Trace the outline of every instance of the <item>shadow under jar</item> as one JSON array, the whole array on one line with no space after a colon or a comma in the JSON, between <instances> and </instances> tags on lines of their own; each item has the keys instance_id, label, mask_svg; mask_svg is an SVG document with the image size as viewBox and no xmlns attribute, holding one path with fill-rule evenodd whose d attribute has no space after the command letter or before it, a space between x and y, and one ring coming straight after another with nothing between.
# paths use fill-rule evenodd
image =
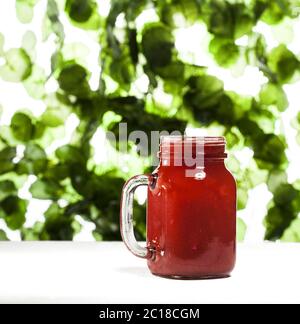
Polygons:
<instances>
[{"instance_id":1,"label":"shadow under jar","mask_svg":"<svg viewBox=\"0 0 300 324\"><path fill-rule=\"evenodd\" d=\"M224 160L227 156L225 149L226 144L224 137L201 137L167 136L161 138L159 157L160 161L155 171L150 175L137 176L129 180L124 187L121 208L121 231L124 242L134 255L148 259L148 267L153 274L170 278L195 279L221 278L230 276L235 264L236 254L236 183L232 175L225 167ZM133 197L135 189L142 185L148 186L147 218L147 247L141 247L134 238L133 223Z\"/></svg>"}]
</instances>

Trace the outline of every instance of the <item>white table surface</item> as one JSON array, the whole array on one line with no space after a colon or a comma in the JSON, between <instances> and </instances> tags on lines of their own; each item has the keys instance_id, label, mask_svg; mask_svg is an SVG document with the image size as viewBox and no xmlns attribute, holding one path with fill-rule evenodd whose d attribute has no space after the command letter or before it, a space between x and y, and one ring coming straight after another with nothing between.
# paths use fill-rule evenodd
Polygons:
<instances>
[{"instance_id":1,"label":"white table surface","mask_svg":"<svg viewBox=\"0 0 300 324\"><path fill-rule=\"evenodd\" d=\"M122 243L116 243L34 242L18 243L0 243L0 303L171 303L300 303L300 244L277 244L267 243L255 246L239 244L237 266L231 278L218 280L194 281L173 280L156 277L151 275L147 268L145 260L139 259L130 254Z\"/></svg>"}]
</instances>

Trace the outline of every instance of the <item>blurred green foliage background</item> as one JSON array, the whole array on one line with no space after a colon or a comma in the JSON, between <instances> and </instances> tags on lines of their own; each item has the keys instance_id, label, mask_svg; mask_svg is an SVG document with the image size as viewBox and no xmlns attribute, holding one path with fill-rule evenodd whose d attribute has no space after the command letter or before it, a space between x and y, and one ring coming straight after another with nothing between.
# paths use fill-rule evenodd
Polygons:
<instances>
[{"instance_id":1,"label":"blurred green foliage background","mask_svg":"<svg viewBox=\"0 0 300 324\"><path fill-rule=\"evenodd\" d=\"M111 161L96 163L93 158L96 150L92 144L95 134L100 130L118 132L119 121L128 123L128 130L143 130L149 133L153 130L183 131L188 127L215 128L220 135L226 136L231 157L227 163L238 182L238 209L246 208L249 190L265 182L273 196L265 216L265 240L277 240L300 241L300 180L289 184L286 171L289 165L286 153L288 146L285 135L275 124L289 105L283 86L299 80L300 58L284 44L271 48L256 26L262 22L274 27L286 20L291 22L300 15L300 0L255 0L241 1L205 0L111 0L108 15L101 15L100 11L103 0L16 0L16 15L24 27L23 41L19 48L8 48L5 44L5 29L0 32L0 77L3 81L20 83L32 98L43 101L45 108L38 117L25 108L14 114L9 125L2 125L0 132L0 215L9 229L19 231L23 240L70 240L82 229L78 217L94 224L94 236L96 240L119 240L119 204L122 185L127 178L137 173L149 172L150 159L141 159L136 155L134 143L130 147L130 155L124 158L126 168L120 168ZM208 73L207 68L182 58L176 46L175 31L199 23L206 25L205 37L210 37L208 50L218 65L231 71L239 70L241 75L247 66L257 67L267 79L258 96L252 97L225 90L223 81ZM100 71L96 87L91 87L90 80L93 71L87 67L83 36L80 44L65 44L65 24L71 24L87 35L91 35L100 46L98 65L93 68ZM54 39L55 49L51 55L51 72L35 63L36 57L43 54L36 50L38 41L34 31L24 32L34 16L34 8L41 1L47 2L42 25L43 43ZM28 227L26 221L29 201L20 195L20 190L27 184L30 178L29 191L34 199L50 201L50 206L45 213L43 219ZM70 116L77 116L78 122L68 142L52 151L48 148L64 135L66 122ZM143 206L136 205L136 234L139 240L145 238L145 211ZM248 146L254 154L250 164L243 168L233 155ZM171 98L169 106L157 102L155 94L158 90ZM153 21L141 23L141 14L150 10L154 12ZM238 219L239 239L243 239L246 227L243 221ZM300 133L300 112L292 124ZM197 42L204 36L200 34L189 37L192 42ZM51 82L57 85L55 91L49 91L46 85ZM7 240L6 231L0 230L0 240ZM237 40L247 35L246 42L241 46ZM137 87L142 79L147 86Z\"/></svg>"}]
</instances>

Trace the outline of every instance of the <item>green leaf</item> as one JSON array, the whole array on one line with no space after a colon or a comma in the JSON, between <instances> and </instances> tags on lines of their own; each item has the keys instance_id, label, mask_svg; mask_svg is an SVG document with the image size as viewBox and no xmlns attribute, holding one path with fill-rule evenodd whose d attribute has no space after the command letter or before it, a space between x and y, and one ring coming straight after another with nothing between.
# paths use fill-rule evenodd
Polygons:
<instances>
[{"instance_id":1,"label":"green leaf","mask_svg":"<svg viewBox=\"0 0 300 324\"><path fill-rule=\"evenodd\" d=\"M66 179L70 174L70 170L68 165L62 164L58 164L54 165L51 165L47 167L47 169L44 174L47 179L59 182Z\"/></svg>"},{"instance_id":2,"label":"green leaf","mask_svg":"<svg viewBox=\"0 0 300 324\"><path fill-rule=\"evenodd\" d=\"M134 80L135 74L135 70L130 57L128 56L122 56L118 59L113 59L111 63L110 64L110 75L114 80L118 82L120 86L125 85L131 85L131 84Z\"/></svg>"},{"instance_id":3,"label":"green leaf","mask_svg":"<svg viewBox=\"0 0 300 324\"><path fill-rule=\"evenodd\" d=\"M276 73L279 81L281 84L287 83L291 80L294 75L296 70L299 69L300 65L298 60L294 54L294 53L289 50L285 45L281 44L270 52L268 56L268 64L271 70Z\"/></svg>"},{"instance_id":4,"label":"green leaf","mask_svg":"<svg viewBox=\"0 0 300 324\"><path fill-rule=\"evenodd\" d=\"M216 112L215 119L219 121L225 125L234 125L236 121L238 118L235 108L234 104L230 97L226 95L224 95L220 100L219 105L217 108Z\"/></svg>"},{"instance_id":5,"label":"green leaf","mask_svg":"<svg viewBox=\"0 0 300 324\"><path fill-rule=\"evenodd\" d=\"M172 27L183 27L188 26L194 24L198 19L199 21L200 15L201 7L197 0L174 0L169 3L164 3L160 11L161 18L163 22Z\"/></svg>"},{"instance_id":6,"label":"green leaf","mask_svg":"<svg viewBox=\"0 0 300 324\"><path fill-rule=\"evenodd\" d=\"M261 137L262 139L264 135L257 122L254 121L249 119L246 116L238 121L237 125L241 133L245 136L249 137L253 139L257 139L260 143L262 142ZM259 151L259 146L258 149Z\"/></svg>"},{"instance_id":7,"label":"green leaf","mask_svg":"<svg viewBox=\"0 0 300 324\"><path fill-rule=\"evenodd\" d=\"M249 9L247 5L240 2L234 3L227 1L217 0L209 1L208 7L205 11L205 19L207 23L209 32L217 36L222 38L233 39L237 39L245 35L250 33L255 23L255 20L252 13Z\"/></svg>"},{"instance_id":8,"label":"green leaf","mask_svg":"<svg viewBox=\"0 0 300 324\"><path fill-rule=\"evenodd\" d=\"M64 67L59 76L58 81L60 88L70 95L73 95L80 98L85 98L89 96L90 90L87 79L88 78L88 74L85 68L80 65L76 64L71 64Z\"/></svg>"},{"instance_id":9,"label":"green leaf","mask_svg":"<svg viewBox=\"0 0 300 324\"><path fill-rule=\"evenodd\" d=\"M289 228L285 230L285 231L282 238L281 237L281 241L286 242L300 242L300 219L296 219L298 220L294 220Z\"/></svg>"},{"instance_id":10,"label":"green leaf","mask_svg":"<svg viewBox=\"0 0 300 324\"><path fill-rule=\"evenodd\" d=\"M178 61L174 62L172 62L172 63L165 67L157 68L156 71L159 76L167 81L168 80L175 82L180 85L184 80L185 66L182 62ZM173 84L172 84L173 86L175 85Z\"/></svg>"},{"instance_id":11,"label":"green leaf","mask_svg":"<svg viewBox=\"0 0 300 324\"><path fill-rule=\"evenodd\" d=\"M44 124L42 122L38 121L36 121L34 125L33 139L36 140L40 139L42 138L44 134L46 129Z\"/></svg>"},{"instance_id":12,"label":"green leaf","mask_svg":"<svg viewBox=\"0 0 300 324\"><path fill-rule=\"evenodd\" d=\"M45 71L41 68L37 66L34 66L32 70L31 76L25 80L23 84L28 93L32 98L37 99L43 99L46 94L45 87L45 85L47 81L47 77Z\"/></svg>"},{"instance_id":13,"label":"green leaf","mask_svg":"<svg viewBox=\"0 0 300 324\"><path fill-rule=\"evenodd\" d=\"M40 240L40 235L43 230L43 228L44 224L41 222L36 222L32 228L22 228L21 231L22 240L31 241L36 241Z\"/></svg>"},{"instance_id":14,"label":"green leaf","mask_svg":"<svg viewBox=\"0 0 300 324\"><path fill-rule=\"evenodd\" d=\"M238 242L242 242L244 241L247 229L247 225L245 223L241 218L237 218L237 240Z\"/></svg>"},{"instance_id":15,"label":"green leaf","mask_svg":"<svg viewBox=\"0 0 300 324\"><path fill-rule=\"evenodd\" d=\"M283 185L287 184L288 179L285 171L281 170L273 169L269 174L269 175L267 183L269 190L274 193L277 189Z\"/></svg>"},{"instance_id":16,"label":"green leaf","mask_svg":"<svg viewBox=\"0 0 300 324\"><path fill-rule=\"evenodd\" d=\"M214 37L216 38L213 38L209 45L209 51L213 54L214 58L219 65L223 67L229 67L234 64L238 60L240 53L239 48L232 40L224 38L220 38Z\"/></svg>"},{"instance_id":17,"label":"green leaf","mask_svg":"<svg viewBox=\"0 0 300 324\"><path fill-rule=\"evenodd\" d=\"M260 94L260 98L261 104L269 106L271 105L275 105L278 109L278 110L282 112L286 110L289 104L287 96L281 86L274 84L268 83L262 87Z\"/></svg>"},{"instance_id":18,"label":"green leaf","mask_svg":"<svg viewBox=\"0 0 300 324\"><path fill-rule=\"evenodd\" d=\"M276 1L278 0L269 0L264 2L267 6L266 11L265 9L260 19L268 24L273 25L280 23L283 19L285 15L285 13L284 8L279 4L284 2L280 1L282 0Z\"/></svg>"},{"instance_id":19,"label":"green leaf","mask_svg":"<svg viewBox=\"0 0 300 324\"><path fill-rule=\"evenodd\" d=\"M174 41L173 36L169 28L161 24L151 24L147 25L143 31L142 40L142 51L145 56L150 67L153 69L169 65L172 61L173 52L174 48Z\"/></svg>"},{"instance_id":20,"label":"green leaf","mask_svg":"<svg viewBox=\"0 0 300 324\"><path fill-rule=\"evenodd\" d=\"M283 206L290 203L291 202L299 196L299 193L292 185L288 184L283 184L279 186L278 186L275 191L274 194L274 201L277 205L281 205Z\"/></svg>"},{"instance_id":21,"label":"green leaf","mask_svg":"<svg viewBox=\"0 0 300 324\"><path fill-rule=\"evenodd\" d=\"M196 0L175 0L173 5L177 5L189 26L193 24L198 20L200 16L201 6L200 6L198 1Z\"/></svg>"},{"instance_id":22,"label":"green leaf","mask_svg":"<svg viewBox=\"0 0 300 324\"><path fill-rule=\"evenodd\" d=\"M268 178L268 171L263 169L259 169L254 161L253 160L253 165L246 169L245 174L245 176L247 180L249 185L249 189L254 188L257 186L266 182Z\"/></svg>"},{"instance_id":23,"label":"green leaf","mask_svg":"<svg viewBox=\"0 0 300 324\"><path fill-rule=\"evenodd\" d=\"M190 90L186 94L184 98L187 105L191 106L195 109L199 110L203 110L217 105L222 97L224 92L224 85L222 81L213 76L205 75L201 76L195 77L190 78L188 83Z\"/></svg>"},{"instance_id":24,"label":"green leaf","mask_svg":"<svg viewBox=\"0 0 300 324\"><path fill-rule=\"evenodd\" d=\"M230 150L236 147L241 147L242 143L242 138L241 134L234 128L229 131L225 133L226 140L227 144L227 148Z\"/></svg>"},{"instance_id":25,"label":"green leaf","mask_svg":"<svg viewBox=\"0 0 300 324\"><path fill-rule=\"evenodd\" d=\"M74 164L71 169L71 182L73 187L79 195L80 195L87 198L87 199L91 199L94 197L98 183L98 179L92 175L92 174L85 170L82 170L82 166L78 165L79 164Z\"/></svg>"},{"instance_id":26,"label":"green leaf","mask_svg":"<svg viewBox=\"0 0 300 324\"><path fill-rule=\"evenodd\" d=\"M68 110L63 107L50 107L48 108L47 108L41 117L41 119L42 123L48 127L54 127L52 128L58 127L64 125L65 122L70 113L69 112Z\"/></svg>"},{"instance_id":27,"label":"green leaf","mask_svg":"<svg viewBox=\"0 0 300 324\"><path fill-rule=\"evenodd\" d=\"M226 167L234 174L239 174L241 171L241 165L239 161L235 156L231 155L226 159Z\"/></svg>"},{"instance_id":28,"label":"green leaf","mask_svg":"<svg viewBox=\"0 0 300 324\"><path fill-rule=\"evenodd\" d=\"M247 116L250 120L256 122L260 130L266 134L272 133L276 133L275 132L276 123L277 119L275 115L272 111L273 107L263 106L259 106L261 105L253 101L252 109L248 112ZM255 136L258 140L259 140L259 136Z\"/></svg>"},{"instance_id":29,"label":"green leaf","mask_svg":"<svg viewBox=\"0 0 300 324\"><path fill-rule=\"evenodd\" d=\"M1 200L0 211L0 217L4 218L7 225L10 229L15 230L20 229L23 225L25 222L25 217L27 206L27 202L24 200L20 199L16 196L10 196L2 201Z\"/></svg>"},{"instance_id":30,"label":"green leaf","mask_svg":"<svg viewBox=\"0 0 300 324\"><path fill-rule=\"evenodd\" d=\"M264 12L267 8L267 1L265 0L254 0L253 6L253 10L255 21L258 21L260 19Z\"/></svg>"},{"instance_id":31,"label":"green leaf","mask_svg":"<svg viewBox=\"0 0 300 324\"><path fill-rule=\"evenodd\" d=\"M51 57L51 70L53 74L57 71L60 71L63 67L64 63L64 59L63 55L61 51L57 51L53 53Z\"/></svg>"},{"instance_id":32,"label":"green leaf","mask_svg":"<svg viewBox=\"0 0 300 324\"><path fill-rule=\"evenodd\" d=\"M85 22L89 20L96 6L95 2L90 0L67 0L66 2L65 9L71 19L77 22L81 23Z\"/></svg>"},{"instance_id":33,"label":"green leaf","mask_svg":"<svg viewBox=\"0 0 300 324\"><path fill-rule=\"evenodd\" d=\"M0 201L4 200L5 199L9 196L12 195L16 195L17 193L17 189L14 183L15 182L13 182L9 180L5 180L0 182Z\"/></svg>"},{"instance_id":34,"label":"green leaf","mask_svg":"<svg viewBox=\"0 0 300 324\"><path fill-rule=\"evenodd\" d=\"M34 132L34 126L29 116L23 113L16 113L13 117L11 121L11 125L10 126L13 134L16 139L25 142L29 141L32 137Z\"/></svg>"},{"instance_id":35,"label":"green leaf","mask_svg":"<svg viewBox=\"0 0 300 324\"><path fill-rule=\"evenodd\" d=\"M78 42L73 42L68 44L64 44L64 46L61 52L60 52L65 61L65 63L63 60L61 63L61 67L64 67L66 61L73 62L83 62L88 60L89 59L90 51L89 47L82 43Z\"/></svg>"},{"instance_id":36,"label":"green leaf","mask_svg":"<svg viewBox=\"0 0 300 324\"><path fill-rule=\"evenodd\" d=\"M300 191L300 179L296 180L293 184L293 185L295 189Z\"/></svg>"},{"instance_id":37,"label":"green leaf","mask_svg":"<svg viewBox=\"0 0 300 324\"><path fill-rule=\"evenodd\" d=\"M9 241L9 240L6 234L3 230L0 230L0 241Z\"/></svg>"},{"instance_id":38,"label":"green leaf","mask_svg":"<svg viewBox=\"0 0 300 324\"><path fill-rule=\"evenodd\" d=\"M263 135L258 137L256 142L254 146L254 155L255 159L264 161L265 162L270 163L274 165L279 165L285 162L286 162L286 156L285 154L286 144L281 138L277 136L272 134L267 134L269 135Z\"/></svg>"},{"instance_id":39,"label":"green leaf","mask_svg":"<svg viewBox=\"0 0 300 324\"><path fill-rule=\"evenodd\" d=\"M30 58L24 49L20 48L21 49L11 49L5 53L4 57L6 61L5 65L0 66L0 77L5 81L14 82L18 82L22 81L26 79L30 76L32 70L32 66Z\"/></svg>"},{"instance_id":40,"label":"green leaf","mask_svg":"<svg viewBox=\"0 0 300 324\"><path fill-rule=\"evenodd\" d=\"M57 158L59 159L61 163L72 164L85 164L86 161L85 160L81 150L71 145L66 145L57 149L55 153Z\"/></svg>"},{"instance_id":41,"label":"green leaf","mask_svg":"<svg viewBox=\"0 0 300 324\"><path fill-rule=\"evenodd\" d=\"M7 147L0 151L0 175L14 170L15 164L14 166L13 160L16 156L16 148L12 147Z\"/></svg>"},{"instance_id":42,"label":"green leaf","mask_svg":"<svg viewBox=\"0 0 300 324\"><path fill-rule=\"evenodd\" d=\"M241 210L246 208L248 200L248 188L244 188L240 186L238 188L238 203L237 201L238 210Z\"/></svg>"},{"instance_id":43,"label":"green leaf","mask_svg":"<svg viewBox=\"0 0 300 324\"><path fill-rule=\"evenodd\" d=\"M21 23L22 23L26 24L31 22L33 18L34 12L34 7L39 0L16 0L16 11L17 17Z\"/></svg>"},{"instance_id":44,"label":"green leaf","mask_svg":"<svg viewBox=\"0 0 300 324\"><path fill-rule=\"evenodd\" d=\"M284 209L276 206L269 209L269 210L267 215L265 219L265 223L266 229L265 239L274 241L280 238L283 234L286 228L288 228L292 220L292 215L289 209Z\"/></svg>"},{"instance_id":45,"label":"green leaf","mask_svg":"<svg viewBox=\"0 0 300 324\"><path fill-rule=\"evenodd\" d=\"M31 58L32 59L34 60L35 56L35 48L37 43L37 39L35 35L32 31L27 31L24 35L22 39L22 47Z\"/></svg>"},{"instance_id":46,"label":"green leaf","mask_svg":"<svg viewBox=\"0 0 300 324\"><path fill-rule=\"evenodd\" d=\"M77 27L88 30L98 30L101 26L100 14L99 16L97 2L93 0L67 0L65 6L65 10L69 17L72 23Z\"/></svg>"},{"instance_id":47,"label":"green leaf","mask_svg":"<svg viewBox=\"0 0 300 324\"><path fill-rule=\"evenodd\" d=\"M20 174L36 174L36 175L46 170L47 164L47 156L45 152L39 145L31 143L29 143L26 147L24 154L24 158L18 163L17 168L17 172Z\"/></svg>"},{"instance_id":48,"label":"green leaf","mask_svg":"<svg viewBox=\"0 0 300 324\"><path fill-rule=\"evenodd\" d=\"M232 4L231 11L233 13L235 25L234 32L234 38L237 39L245 35L250 34L255 24L255 20L252 13L247 5L242 3L234 3L236 4Z\"/></svg>"},{"instance_id":49,"label":"green leaf","mask_svg":"<svg viewBox=\"0 0 300 324\"><path fill-rule=\"evenodd\" d=\"M62 193L62 187L57 183L51 180L43 179L39 180L38 179L35 183L34 182L30 188L30 191L33 197L34 198L44 200L57 200L61 197Z\"/></svg>"},{"instance_id":50,"label":"green leaf","mask_svg":"<svg viewBox=\"0 0 300 324\"><path fill-rule=\"evenodd\" d=\"M234 19L232 13L230 9L230 5L227 1L217 0L213 0L209 2L209 8L208 27L208 31L213 34L217 36L228 38L232 38L234 35ZM223 27L226 26L226 28Z\"/></svg>"},{"instance_id":51,"label":"green leaf","mask_svg":"<svg viewBox=\"0 0 300 324\"><path fill-rule=\"evenodd\" d=\"M47 211L45 213L45 218L49 220L50 219L54 219L60 217L61 213L63 209L60 207L59 206L57 203L52 203L54 204L51 204Z\"/></svg>"},{"instance_id":52,"label":"green leaf","mask_svg":"<svg viewBox=\"0 0 300 324\"><path fill-rule=\"evenodd\" d=\"M46 219L43 230L41 234L41 239L48 240L71 240L75 234L75 230L72 225L73 225L73 217L67 216L63 208L59 207L57 203L53 203L45 213L45 217Z\"/></svg>"},{"instance_id":53,"label":"green leaf","mask_svg":"<svg viewBox=\"0 0 300 324\"><path fill-rule=\"evenodd\" d=\"M95 229L92 233L93 236L96 241L99 242L103 241L103 236L100 234L99 234Z\"/></svg>"}]
</instances>

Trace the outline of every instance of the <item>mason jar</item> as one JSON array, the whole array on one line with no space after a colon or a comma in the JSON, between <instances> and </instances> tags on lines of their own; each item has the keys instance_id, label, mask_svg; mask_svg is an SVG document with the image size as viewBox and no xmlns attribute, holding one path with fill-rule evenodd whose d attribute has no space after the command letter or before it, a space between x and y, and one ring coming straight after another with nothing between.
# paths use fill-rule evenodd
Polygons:
<instances>
[{"instance_id":1,"label":"mason jar","mask_svg":"<svg viewBox=\"0 0 300 324\"><path fill-rule=\"evenodd\" d=\"M148 267L154 275L173 278L192 279L221 278L230 276L235 264L236 256L236 181L225 165L224 161L227 156L225 152L226 143L224 137L198 137L176 136L165 136L161 138L159 157L159 164L152 174L133 177L124 186L121 205L121 234L126 245L134 255L148 259ZM148 186L147 213L147 243L145 248L135 241L133 225L133 201L135 189L140 186Z\"/></svg>"}]
</instances>

